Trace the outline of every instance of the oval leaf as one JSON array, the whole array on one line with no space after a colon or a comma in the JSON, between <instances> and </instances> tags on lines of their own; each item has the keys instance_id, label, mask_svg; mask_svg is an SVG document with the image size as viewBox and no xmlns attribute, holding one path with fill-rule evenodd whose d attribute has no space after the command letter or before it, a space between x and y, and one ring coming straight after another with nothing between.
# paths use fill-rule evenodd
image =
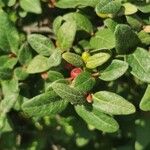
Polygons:
<instances>
[{"instance_id":1,"label":"oval leaf","mask_svg":"<svg viewBox=\"0 0 150 150\"><path fill-rule=\"evenodd\" d=\"M84 121L93 126L97 129L102 131L105 132L114 132L118 130L119 126L117 122L111 117L107 115L96 109L92 109L90 112L90 108L88 111L88 108L83 105L79 106L78 104L76 107L75 105L75 109L77 113Z\"/></svg>"},{"instance_id":2,"label":"oval leaf","mask_svg":"<svg viewBox=\"0 0 150 150\"><path fill-rule=\"evenodd\" d=\"M88 6L95 7L96 5L99 1L100 0L60 0L56 2L56 6L60 8L73 8L80 7L84 7Z\"/></svg>"},{"instance_id":3,"label":"oval leaf","mask_svg":"<svg viewBox=\"0 0 150 150\"><path fill-rule=\"evenodd\" d=\"M135 52L134 53L127 56L127 61L129 64L132 70L131 71L132 74L140 80L144 82L146 82L150 83L150 64L149 66L150 62L150 53L144 49L142 48L137 48Z\"/></svg>"},{"instance_id":4,"label":"oval leaf","mask_svg":"<svg viewBox=\"0 0 150 150\"><path fill-rule=\"evenodd\" d=\"M69 63L77 67L79 67L83 66L83 62L81 56L78 55L74 53L68 52L65 53L61 56Z\"/></svg>"},{"instance_id":5,"label":"oval leaf","mask_svg":"<svg viewBox=\"0 0 150 150\"><path fill-rule=\"evenodd\" d=\"M78 90L75 89L68 86L68 85L61 83L56 83L52 85L53 90L63 99L67 100L73 104L80 104L84 102L85 100L83 93Z\"/></svg>"},{"instance_id":6,"label":"oval leaf","mask_svg":"<svg viewBox=\"0 0 150 150\"><path fill-rule=\"evenodd\" d=\"M103 49L111 49L115 47L115 37L112 31L108 29L100 29L100 30L96 32L95 36L92 37L90 41L90 43L91 47L95 49L100 49L98 50Z\"/></svg>"},{"instance_id":7,"label":"oval leaf","mask_svg":"<svg viewBox=\"0 0 150 150\"><path fill-rule=\"evenodd\" d=\"M81 91L86 93L87 92L91 90L95 84L95 78L92 77L91 73L87 72L83 72L81 73L74 79L73 86L77 89Z\"/></svg>"},{"instance_id":8,"label":"oval leaf","mask_svg":"<svg viewBox=\"0 0 150 150\"><path fill-rule=\"evenodd\" d=\"M29 64L27 68L27 73L30 73L31 74L43 72L49 69L50 68L49 59L43 56L39 55L38 55L34 57Z\"/></svg>"},{"instance_id":9,"label":"oval leaf","mask_svg":"<svg viewBox=\"0 0 150 150\"><path fill-rule=\"evenodd\" d=\"M12 51L13 53L17 54L20 42L19 35L17 30L14 25L9 18L9 16L4 11L3 12L1 8L0 11L0 21L1 19L0 24L0 49L1 49L3 50L1 51L8 52Z\"/></svg>"},{"instance_id":10,"label":"oval leaf","mask_svg":"<svg viewBox=\"0 0 150 150\"><path fill-rule=\"evenodd\" d=\"M40 5L40 0L20 0L20 5L22 8L23 9L28 12L30 12L38 14L42 13L41 4Z\"/></svg>"},{"instance_id":11,"label":"oval leaf","mask_svg":"<svg viewBox=\"0 0 150 150\"><path fill-rule=\"evenodd\" d=\"M124 11L125 15L130 15L136 13L138 10L136 6L130 3L124 3L123 5L125 9L125 13Z\"/></svg>"},{"instance_id":12,"label":"oval leaf","mask_svg":"<svg viewBox=\"0 0 150 150\"><path fill-rule=\"evenodd\" d=\"M92 25L90 21L85 15L75 12L76 13L69 13L63 16L63 19L67 21L71 21L69 22L75 21L77 26L77 30L83 30L91 34L93 33L93 29Z\"/></svg>"},{"instance_id":13,"label":"oval leaf","mask_svg":"<svg viewBox=\"0 0 150 150\"><path fill-rule=\"evenodd\" d=\"M9 68L0 68L0 81L2 79L3 80L7 80L11 78L13 74L13 71Z\"/></svg>"},{"instance_id":14,"label":"oval leaf","mask_svg":"<svg viewBox=\"0 0 150 150\"><path fill-rule=\"evenodd\" d=\"M132 30L130 26L124 24L120 24L118 25L117 25L115 30L116 44L116 48L117 52L121 54L125 54L136 48L140 41L138 37L134 31Z\"/></svg>"},{"instance_id":15,"label":"oval leaf","mask_svg":"<svg viewBox=\"0 0 150 150\"><path fill-rule=\"evenodd\" d=\"M76 27L77 29L76 24L75 22L70 22L68 21L64 23L63 24L59 29L57 33L57 40L58 48L59 46L62 50L63 51L69 50L72 46L76 33ZM67 30L67 35L66 33Z\"/></svg>"},{"instance_id":16,"label":"oval leaf","mask_svg":"<svg viewBox=\"0 0 150 150\"><path fill-rule=\"evenodd\" d=\"M61 62L61 51L59 49L55 49L51 56L50 56L48 61L50 62L48 62L50 67L54 67L58 66Z\"/></svg>"},{"instance_id":17,"label":"oval leaf","mask_svg":"<svg viewBox=\"0 0 150 150\"><path fill-rule=\"evenodd\" d=\"M134 105L129 102L122 97L114 93L106 91L102 91L95 93L93 96L94 104L93 102L93 107L98 109L106 113L116 115L126 115L131 114L135 112L135 108Z\"/></svg>"},{"instance_id":18,"label":"oval leaf","mask_svg":"<svg viewBox=\"0 0 150 150\"><path fill-rule=\"evenodd\" d=\"M121 3L119 1L107 0L103 0L101 1L100 1L96 7L96 13L98 14L102 13L103 14L115 14L119 11L121 7Z\"/></svg>"},{"instance_id":19,"label":"oval leaf","mask_svg":"<svg viewBox=\"0 0 150 150\"><path fill-rule=\"evenodd\" d=\"M100 71L100 75L99 78L105 81L110 81L115 80L120 77L127 71L128 67L128 63L125 62L120 60L116 60L114 59L110 65L104 70L101 72Z\"/></svg>"},{"instance_id":20,"label":"oval leaf","mask_svg":"<svg viewBox=\"0 0 150 150\"><path fill-rule=\"evenodd\" d=\"M52 91L46 93L44 93L35 97L34 97L31 99L26 101L22 104L22 108L25 113L26 113L30 116L34 116L41 117L49 115L53 115L59 113L65 109L68 103L67 101L61 99L57 94Z\"/></svg>"},{"instance_id":21,"label":"oval leaf","mask_svg":"<svg viewBox=\"0 0 150 150\"><path fill-rule=\"evenodd\" d=\"M150 86L149 84L144 95L140 103L140 109L141 109L145 111L150 111Z\"/></svg>"},{"instance_id":22,"label":"oval leaf","mask_svg":"<svg viewBox=\"0 0 150 150\"><path fill-rule=\"evenodd\" d=\"M53 53L53 49L55 48L54 45L50 39L40 34L32 34L28 36L28 42L35 51L39 54L44 56L48 56Z\"/></svg>"},{"instance_id":23,"label":"oval leaf","mask_svg":"<svg viewBox=\"0 0 150 150\"><path fill-rule=\"evenodd\" d=\"M97 67L102 65L103 64L107 61L109 60L107 59L109 59L111 55L108 53L100 52L102 53L94 54L94 55L89 57L87 60L86 67L90 69L93 69Z\"/></svg>"}]
</instances>

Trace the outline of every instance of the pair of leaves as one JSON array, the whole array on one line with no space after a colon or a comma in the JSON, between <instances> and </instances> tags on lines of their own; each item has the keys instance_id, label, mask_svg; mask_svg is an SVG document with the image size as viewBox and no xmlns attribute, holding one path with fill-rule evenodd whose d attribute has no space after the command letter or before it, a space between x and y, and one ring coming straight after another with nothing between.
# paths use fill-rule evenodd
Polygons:
<instances>
[{"instance_id":1,"label":"pair of leaves","mask_svg":"<svg viewBox=\"0 0 150 150\"><path fill-rule=\"evenodd\" d=\"M134 105L133 105L120 96L114 93L106 91L101 91L94 94L93 93L93 97L94 103L93 101L92 107L84 105L79 105L75 106L75 109L79 116L85 121L89 124L95 127L96 129L101 130L104 132L114 132L118 130L119 126L117 122L110 116L106 115L105 113L109 114L118 115L126 115L131 114L135 112L135 108Z\"/></svg>"}]
</instances>

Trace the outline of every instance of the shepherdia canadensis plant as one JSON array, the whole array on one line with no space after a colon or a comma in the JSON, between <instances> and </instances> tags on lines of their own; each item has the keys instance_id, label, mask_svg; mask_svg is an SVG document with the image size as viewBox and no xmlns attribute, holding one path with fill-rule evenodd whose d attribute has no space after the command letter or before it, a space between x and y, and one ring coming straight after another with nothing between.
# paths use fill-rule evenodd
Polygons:
<instances>
[{"instance_id":1,"label":"shepherdia canadensis plant","mask_svg":"<svg viewBox=\"0 0 150 150\"><path fill-rule=\"evenodd\" d=\"M78 149L85 150L150 150L150 110L150 5L150 0L0 0L0 150L74 150Z\"/></svg>"}]
</instances>

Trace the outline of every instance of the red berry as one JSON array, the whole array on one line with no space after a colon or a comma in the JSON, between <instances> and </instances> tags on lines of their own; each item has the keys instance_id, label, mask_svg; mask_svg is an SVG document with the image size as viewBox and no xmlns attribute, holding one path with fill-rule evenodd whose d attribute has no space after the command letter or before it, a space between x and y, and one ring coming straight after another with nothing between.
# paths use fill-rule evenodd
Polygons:
<instances>
[{"instance_id":1,"label":"red berry","mask_svg":"<svg viewBox=\"0 0 150 150\"><path fill-rule=\"evenodd\" d=\"M92 103L93 102L92 95L90 94L88 94L86 98L86 99L88 103Z\"/></svg>"},{"instance_id":2,"label":"red berry","mask_svg":"<svg viewBox=\"0 0 150 150\"><path fill-rule=\"evenodd\" d=\"M71 72L70 76L74 79L75 78L82 72L82 69L80 68L74 68Z\"/></svg>"}]
</instances>

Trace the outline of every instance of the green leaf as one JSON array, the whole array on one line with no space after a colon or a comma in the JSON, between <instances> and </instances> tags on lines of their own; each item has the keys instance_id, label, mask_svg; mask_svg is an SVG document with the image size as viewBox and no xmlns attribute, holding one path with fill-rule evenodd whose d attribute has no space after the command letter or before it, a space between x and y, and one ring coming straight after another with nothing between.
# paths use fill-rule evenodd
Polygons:
<instances>
[{"instance_id":1,"label":"green leaf","mask_svg":"<svg viewBox=\"0 0 150 150\"><path fill-rule=\"evenodd\" d=\"M22 104L22 108L24 112L28 114L28 115L33 117L34 116L41 117L45 116L52 115L59 113L65 109L68 103L67 101L61 99L57 94L52 91L46 93L44 93L34 97L31 99L26 101Z\"/></svg>"},{"instance_id":2,"label":"green leaf","mask_svg":"<svg viewBox=\"0 0 150 150\"><path fill-rule=\"evenodd\" d=\"M19 62L23 65L27 65L32 59L32 54L31 49L30 49L28 44L24 43L26 44L23 44L19 50L18 57Z\"/></svg>"},{"instance_id":3,"label":"green leaf","mask_svg":"<svg viewBox=\"0 0 150 150\"><path fill-rule=\"evenodd\" d=\"M136 13L138 10L136 6L130 3L124 3L123 5L125 9L125 13L124 11L125 15L130 15Z\"/></svg>"},{"instance_id":4,"label":"green leaf","mask_svg":"<svg viewBox=\"0 0 150 150\"><path fill-rule=\"evenodd\" d=\"M108 53L102 52L95 54L91 56L87 59L86 67L90 69L93 69L104 64L104 63L108 61L108 59L112 56Z\"/></svg>"},{"instance_id":5,"label":"green leaf","mask_svg":"<svg viewBox=\"0 0 150 150\"><path fill-rule=\"evenodd\" d=\"M63 75L59 72L50 70L51 71L46 72L48 73L48 76L47 81L52 82L53 82L60 79L64 79Z\"/></svg>"},{"instance_id":6,"label":"green leaf","mask_svg":"<svg viewBox=\"0 0 150 150\"><path fill-rule=\"evenodd\" d=\"M10 21L8 16L4 11L0 10L0 21L1 19L0 24L0 49L5 52L10 52L10 51L16 54L17 54L19 45L20 43L20 41L18 33L15 27L11 21Z\"/></svg>"},{"instance_id":7,"label":"green leaf","mask_svg":"<svg viewBox=\"0 0 150 150\"><path fill-rule=\"evenodd\" d=\"M132 28L133 29L139 31L142 29L143 24L143 20L140 18L135 14L133 15L126 16L126 18L128 23Z\"/></svg>"},{"instance_id":8,"label":"green leaf","mask_svg":"<svg viewBox=\"0 0 150 150\"><path fill-rule=\"evenodd\" d=\"M73 82L73 86L77 89L85 93L88 92L94 87L95 83L95 78L92 77L91 73L87 72L83 72L81 73L75 78Z\"/></svg>"},{"instance_id":9,"label":"green leaf","mask_svg":"<svg viewBox=\"0 0 150 150\"><path fill-rule=\"evenodd\" d=\"M58 83L65 84L66 85L70 84L69 80L68 80L64 78L58 78L60 79L56 78L56 81L54 78L54 81L48 82L49 83L45 84L45 87L46 91L51 91L54 89L52 88L53 86L54 85ZM57 92L57 94L58 94L58 93Z\"/></svg>"},{"instance_id":10,"label":"green leaf","mask_svg":"<svg viewBox=\"0 0 150 150\"><path fill-rule=\"evenodd\" d=\"M28 73L27 73L25 68L21 67L17 67L16 69L15 67L14 74L14 78L17 80L24 80L28 77Z\"/></svg>"},{"instance_id":11,"label":"green leaf","mask_svg":"<svg viewBox=\"0 0 150 150\"><path fill-rule=\"evenodd\" d=\"M143 3L140 4L139 2L139 4L137 3L136 5L139 10L144 13L150 13L150 3L145 4L147 3L143 4L145 3L141 4Z\"/></svg>"},{"instance_id":12,"label":"green leaf","mask_svg":"<svg viewBox=\"0 0 150 150\"><path fill-rule=\"evenodd\" d=\"M84 121L93 126L97 129L102 131L105 132L116 132L118 130L119 126L117 122L111 117L94 108L90 111L90 108L86 107L83 105L79 106L78 104L76 107L75 105L75 109L78 115L82 118L83 118Z\"/></svg>"},{"instance_id":13,"label":"green leaf","mask_svg":"<svg viewBox=\"0 0 150 150\"><path fill-rule=\"evenodd\" d=\"M1 63L0 69L1 67L4 68L8 68L13 69L15 65L16 65L18 60L17 59L16 57L11 57L7 55L4 55L0 56L0 65Z\"/></svg>"},{"instance_id":14,"label":"green leaf","mask_svg":"<svg viewBox=\"0 0 150 150\"><path fill-rule=\"evenodd\" d=\"M53 52L55 47L54 46L53 42L48 38L47 37L40 34L32 34L28 36L28 42L35 51L39 54L45 56L50 56Z\"/></svg>"},{"instance_id":15,"label":"green leaf","mask_svg":"<svg viewBox=\"0 0 150 150\"><path fill-rule=\"evenodd\" d=\"M100 70L100 74L99 78L105 81L111 81L115 80L120 77L127 71L128 67L128 63L125 62L120 60L116 60L114 59L111 63L105 70L101 71Z\"/></svg>"},{"instance_id":16,"label":"green leaf","mask_svg":"<svg viewBox=\"0 0 150 150\"><path fill-rule=\"evenodd\" d=\"M114 93L106 91L102 91L95 93L93 96L93 102L94 100L93 107L96 107L94 108L98 109L106 113L116 115L126 115L130 114L135 113L136 110L135 109L134 105L129 102L122 97Z\"/></svg>"},{"instance_id":17,"label":"green leaf","mask_svg":"<svg viewBox=\"0 0 150 150\"><path fill-rule=\"evenodd\" d=\"M95 36L92 37L90 41L91 47L95 49L100 49L98 50L103 49L111 49L115 47L115 37L112 31L108 29L107 29L103 28L105 29L100 29L100 30L96 32Z\"/></svg>"},{"instance_id":18,"label":"green leaf","mask_svg":"<svg viewBox=\"0 0 150 150\"><path fill-rule=\"evenodd\" d=\"M75 22L77 26L77 30L83 30L91 34L93 33L93 28L92 24L88 18L84 15L80 13L76 12L72 13L69 13L63 16L63 18L64 20L72 22L75 21Z\"/></svg>"},{"instance_id":19,"label":"green leaf","mask_svg":"<svg viewBox=\"0 0 150 150\"><path fill-rule=\"evenodd\" d=\"M15 5L16 1L17 0L9 0L7 5L10 7L14 5Z\"/></svg>"},{"instance_id":20,"label":"green leaf","mask_svg":"<svg viewBox=\"0 0 150 150\"><path fill-rule=\"evenodd\" d=\"M38 55L34 57L29 64L27 68L27 73L31 74L43 72L47 70L51 67L49 63L49 59L46 57L39 55Z\"/></svg>"},{"instance_id":21,"label":"green leaf","mask_svg":"<svg viewBox=\"0 0 150 150\"><path fill-rule=\"evenodd\" d=\"M0 68L0 80L7 80L11 78L13 74L13 71L9 68Z\"/></svg>"},{"instance_id":22,"label":"green leaf","mask_svg":"<svg viewBox=\"0 0 150 150\"><path fill-rule=\"evenodd\" d=\"M147 33L143 31L142 31L138 33L138 36L141 41L141 43L146 45L150 45L150 34Z\"/></svg>"},{"instance_id":23,"label":"green leaf","mask_svg":"<svg viewBox=\"0 0 150 150\"><path fill-rule=\"evenodd\" d=\"M63 20L63 17L61 16L60 16L56 17L56 18L53 22L53 30L56 35L57 35L57 33L62 24Z\"/></svg>"},{"instance_id":24,"label":"green leaf","mask_svg":"<svg viewBox=\"0 0 150 150\"><path fill-rule=\"evenodd\" d=\"M119 23L115 20L111 18L108 18L104 20L104 25L108 27L112 32L114 32L116 27L118 24ZM115 38L113 35L114 40ZM115 39L114 41L114 43L115 43ZM115 44L114 44L114 45L115 45Z\"/></svg>"},{"instance_id":25,"label":"green leaf","mask_svg":"<svg viewBox=\"0 0 150 150\"><path fill-rule=\"evenodd\" d=\"M19 89L18 81L13 79L12 80L8 80L4 81L1 82L2 88L2 90L4 98L1 102L0 105L0 115L2 116L9 112L12 107L13 107L17 100L19 93L20 90Z\"/></svg>"},{"instance_id":26,"label":"green leaf","mask_svg":"<svg viewBox=\"0 0 150 150\"><path fill-rule=\"evenodd\" d=\"M0 116L0 127L1 133L8 132L12 132L13 130L11 126L10 121L7 116L2 117L4 116Z\"/></svg>"},{"instance_id":27,"label":"green leaf","mask_svg":"<svg viewBox=\"0 0 150 150\"><path fill-rule=\"evenodd\" d=\"M138 37L134 31L132 30L130 26L124 24L120 24L116 26L115 34L116 40L116 49L119 54L124 54L131 51L132 50L136 48L139 43L140 42Z\"/></svg>"},{"instance_id":28,"label":"green leaf","mask_svg":"<svg viewBox=\"0 0 150 150\"><path fill-rule=\"evenodd\" d=\"M42 13L41 4L40 5L40 0L20 0L20 4L21 8L28 12L30 12L38 14Z\"/></svg>"},{"instance_id":29,"label":"green leaf","mask_svg":"<svg viewBox=\"0 0 150 150\"><path fill-rule=\"evenodd\" d=\"M100 0L60 0L56 2L56 7L67 9L65 8L73 8L80 7L84 7L88 6L95 7L96 5L99 1Z\"/></svg>"},{"instance_id":30,"label":"green leaf","mask_svg":"<svg viewBox=\"0 0 150 150\"><path fill-rule=\"evenodd\" d=\"M140 48L138 47L133 54L128 55L127 57L127 61L129 64L132 70L131 71L132 74L140 80L144 82L146 82L150 83L150 53L145 50L146 49Z\"/></svg>"},{"instance_id":31,"label":"green leaf","mask_svg":"<svg viewBox=\"0 0 150 150\"><path fill-rule=\"evenodd\" d=\"M60 65L61 61L61 51L59 49L55 49L52 54L49 58L48 62L50 67L55 67L59 65Z\"/></svg>"},{"instance_id":32,"label":"green leaf","mask_svg":"<svg viewBox=\"0 0 150 150\"><path fill-rule=\"evenodd\" d=\"M104 14L115 14L119 11L121 7L121 3L119 1L107 0L102 0L104 1L100 1L97 5L95 9L97 14L101 14L99 13Z\"/></svg>"},{"instance_id":33,"label":"green leaf","mask_svg":"<svg viewBox=\"0 0 150 150\"><path fill-rule=\"evenodd\" d=\"M85 102L85 100L84 96L82 92L74 88L72 88L65 84L61 83L56 83L52 85L53 90L63 99L64 99L72 103L73 104L80 104L84 102Z\"/></svg>"},{"instance_id":34,"label":"green leaf","mask_svg":"<svg viewBox=\"0 0 150 150\"><path fill-rule=\"evenodd\" d=\"M78 55L74 53L69 52L63 53L62 58L63 56L63 60L64 59L69 63L77 67L80 67L84 65L83 61L81 57L81 56Z\"/></svg>"},{"instance_id":35,"label":"green leaf","mask_svg":"<svg viewBox=\"0 0 150 150\"><path fill-rule=\"evenodd\" d=\"M57 37L58 47L62 49L62 51L64 51L68 50L72 47L73 43L76 33L76 28L77 30L76 23L74 22L70 22L68 21L64 23L63 24L59 29L57 33ZM67 30L67 35L66 33Z\"/></svg>"},{"instance_id":36,"label":"green leaf","mask_svg":"<svg viewBox=\"0 0 150 150\"><path fill-rule=\"evenodd\" d=\"M140 109L144 111L150 111L150 86L149 84L142 99L140 103Z\"/></svg>"},{"instance_id":37,"label":"green leaf","mask_svg":"<svg viewBox=\"0 0 150 150\"><path fill-rule=\"evenodd\" d=\"M148 115L147 118L145 114L144 116L138 116L140 117L136 120L135 121L135 132L136 136L135 147L136 150L147 150L149 149L150 137L149 130L150 132L150 121Z\"/></svg>"}]
</instances>

